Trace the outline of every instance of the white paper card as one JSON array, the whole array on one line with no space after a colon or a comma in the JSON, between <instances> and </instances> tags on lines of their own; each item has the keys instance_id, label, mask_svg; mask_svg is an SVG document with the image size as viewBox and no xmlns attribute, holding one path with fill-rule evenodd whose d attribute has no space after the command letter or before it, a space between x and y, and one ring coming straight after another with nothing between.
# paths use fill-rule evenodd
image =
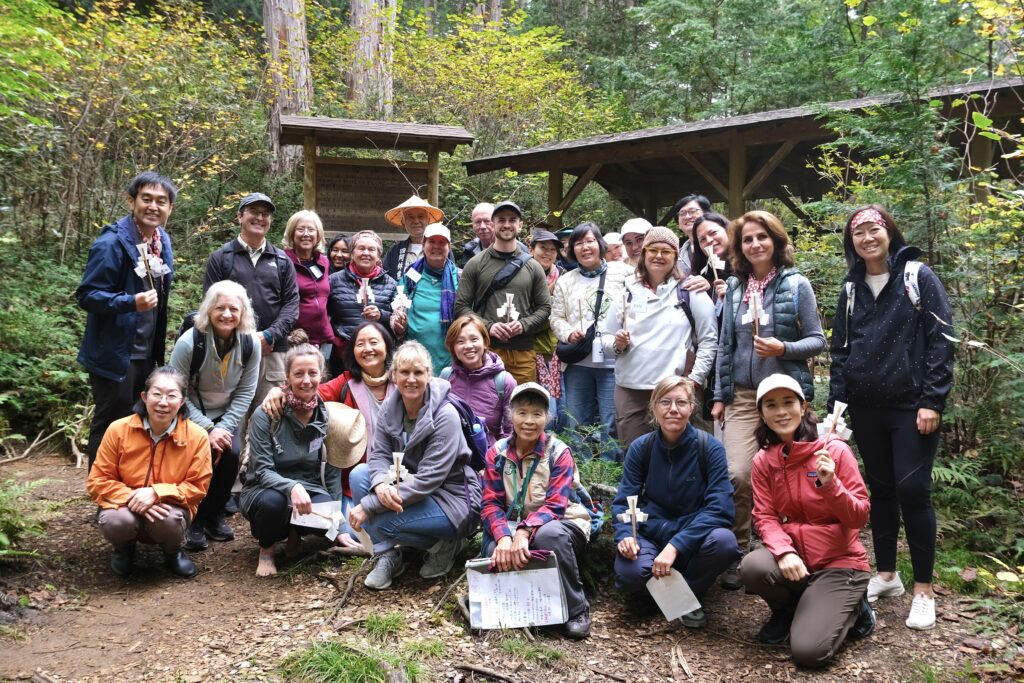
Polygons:
<instances>
[{"instance_id":1,"label":"white paper card","mask_svg":"<svg viewBox=\"0 0 1024 683\"><path fill-rule=\"evenodd\" d=\"M361 544L364 550L366 550L372 556L374 552L374 547L372 539L364 529L356 530L352 529L352 531Z\"/></svg>"},{"instance_id":2,"label":"white paper card","mask_svg":"<svg viewBox=\"0 0 1024 683\"><path fill-rule=\"evenodd\" d=\"M649 592L656 602L667 620L672 621L702 606L680 573L673 568L667 577L651 578L646 584Z\"/></svg>"},{"instance_id":3,"label":"white paper card","mask_svg":"<svg viewBox=\"0 0 1024 683\"><path fill-rule=\"evenodd\" d=\"M312 503L312 514L301 515L296 512L294 507L292 511L291 524L311 528L329 530L336 524L332 523L334 519L342 519L341 501L326 501L328 502Z\"/></svg>"},{"instance_id":4,"label":"white paper card","mask_svg":"<svg viewBox=\"0 0 1024 683\"><path fill-rule=\"evenodd\" d=\"M475 629L497 629L562 624L568 620L567 609L557 566L556 558L552 555L545 561L531 560L524 570L489 573L490 557L471 560L466 563L469 591L469 602L471 627Z\"/></svg>"}]
</instances>

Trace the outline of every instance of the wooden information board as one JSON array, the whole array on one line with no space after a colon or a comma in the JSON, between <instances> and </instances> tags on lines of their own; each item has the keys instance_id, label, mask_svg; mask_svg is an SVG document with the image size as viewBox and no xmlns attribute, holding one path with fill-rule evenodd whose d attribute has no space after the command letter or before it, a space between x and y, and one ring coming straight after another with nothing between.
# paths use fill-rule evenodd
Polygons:
<instances>
[{"instance_id":1,"label":"wooden information board","mask_svg":"<svg viewBox=\"0 0 1024 683\"><path fill-rule=\"evenodd\" d=\"M329 236L341 232L348 234L367 229L374 230L387 242L406 238L401 228L390 224L384 218L385 212L407 200L413 193L413 186L421 189L421 196L425 195L428 179L426 164L414 162L399 162L401 172L392 165L373 160L351 159L344 160L332 158L329 162L319 158L316 164L316 210L324 224L325 231Z\"/></svg>"}]
</instances>

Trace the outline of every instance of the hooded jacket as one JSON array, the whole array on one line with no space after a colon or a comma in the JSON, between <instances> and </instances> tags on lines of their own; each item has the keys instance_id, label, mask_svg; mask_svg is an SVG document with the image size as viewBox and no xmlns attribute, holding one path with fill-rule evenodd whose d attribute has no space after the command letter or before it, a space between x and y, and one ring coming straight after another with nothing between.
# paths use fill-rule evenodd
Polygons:
<instances>
[{"instance_id":1,"label":"hooded jacket","mask_svg":"<svg viewBox=\"0 0 1024 683\"><path fill-rule=\"evenodd\" d=\"M854 455L847 444L833 437L826 447L835 464L835 474L830 484L816 487L816 452L824 447L824 438L811 442L793 442L788 455L784 454L783 444L776 444L758 452L752 463L753 522L766 547L776 559L790 552L797 553L811 572L827 569L869 570L865 549L859 539L859 531L867 522L870 506L867 492Z\"/></svg>"},{"instance_id":2,"label":"hooded jacket","mask_svg":"<svg viewBox=\"0 0 1024 683\"><path fill-rule=\"evenodd\" d=\"M77 304L87 312L86 325L77 360L90 372L111 380L123 381L129 368L133 342L137 327L136 294L150 289L148 281L133 272L140 258L136 244L140 241L132 217L128 215L105 227L90 249L84 274L76 292ZM173 274L173 255L169 237L163 228L158 228L161 242L161 258L171 271L164 276L159 286L151 359L157 366L164 363L167 320L167 302Z\"/></svg>"},{"instance_id":3,"label":"hooded jacket","mask_svg":"<svg viewBox=\"0 0 1024 683\"><path fill-rule=\"evenodd\" d=\"M866 267L861 261L851 270L845 282L853 283L854 303L852 312L847 314L847 288L841 289L832 336L829 408L837 400L856 406L913 410L926 408L941 412L953 383L954 343L942 334L951 334L952 312L943 286L933 271L923 264L918 271L921 310L916 309L906 292L904 277L907 262L921 256L921 250L904 245L889 260L890 277L876 299L865 281Z\"/></svg>"},{"instance_id":4,"label":"hooded jacket","mask_svg":"<svg viewBox=\"0 0 1024 683\"><path fill-rule=\"evenodd\" d=\"M419 413L412 433L406 436L404 432L405 410L401 394L397 391L386 397L381 406L368 461L370 492L360 500L364 510L372 516L388 511L371 490L387 480L388 469L393 465L393 452L404 452L403 465L412 476L400 483L399 490L404 506L413 505L429 496L436 502L455 529L459 537L465 537L476 528L480 518L481 488L479 479L469 465L470 450L464 437L458 412L445 398L450 394L450 384L442 379L432 377L426 390L425 402Z\"/></svg>"},{"instance_id":5,"label":"hooded jacket","mask_svg":"<svg viewBox=\"0 0 1024 683\"><path fill-rule=\"evenodd\" d=\"M454 359L448 379L451 386L451 392L469 404L476 416L484 421L487 432L488 446L493 446L498 439L509 437L512 432L510 410L511 392L518 386L515 378L505 370L502 360L493 351L485 351L483 365L475 370L468 370L458 361ZM496 382L498 375L504 374L503 396L499 397Z\"/></svg>"},{"instance_id":6,"label":"hooded jacket","mask_svg":"<svg viewBox=\"0 0 1024 683\"><path fill-rule=\"evenodd\" d=\"M346 341L350 339L354 328L366 320L361 316L364 307L360 297L361 280L349 267L330 276L330 293L328 301L328 308L331 324L337 336ZM383 270L377 276L370 279L370 293L367 298L368 304L376 306L380 311L381 317L379 322L389 330L392 311L391 303L395 296L397 288L397 282Z\"/></svg>"},{"instance_id":7,"label":"hooded jacket","mask_svg":"<svg viewBox=\"0 0 1024 683\"><path fill-rule=\"evenodd\" d=\"M206 494L212 474L211 452L207 432L180 413L172 433L155 444L139 414L135 413L111 423L107 429L88 477L86 485L89 495L98 506L104 509L117 509L126 505L134 489L151 486L162 502L185 508L191 519Z\"/></svg>"},{"instance_id":8,"label":"hooded jacket","mask_svg":"<svg viewBox=\"0 0 1024 683\"><path fill-rule=\"evenodd\" d=\"M704 465L701 461L697 430L688 424L676 446L668 446L659 430L644 435L633 441L627 452L623 473L612 508L616 544L632 534L632 525L617 518L628 509L627 496L639 495L638 508L649 515L648 520L638 525L638 533L660 547L670 543L677 549L679 558L686 564L696 553L710 532L718 528L731 528L734 522L733 488L729 476L724 446L714 437L707 437Z\"/></svg>"},{"instance_id":9,"label":"hooded jacket","mask_svg":"<svg viewBox=\"0 0 1024 683\"><path fill-rule=\"evenodd\" d=\"M333 341L334 334L327 311L327 303L330 292L329 273L329 263L327 257L316 251L314 260L320 274L319 278L315 277L313 270L303 264L292 249L284 249L285 253L292 262L294 267L299 299L298 317L295 327L303 329L307 334L310 343L316 346Z\"/></svg>"}]
</instances>

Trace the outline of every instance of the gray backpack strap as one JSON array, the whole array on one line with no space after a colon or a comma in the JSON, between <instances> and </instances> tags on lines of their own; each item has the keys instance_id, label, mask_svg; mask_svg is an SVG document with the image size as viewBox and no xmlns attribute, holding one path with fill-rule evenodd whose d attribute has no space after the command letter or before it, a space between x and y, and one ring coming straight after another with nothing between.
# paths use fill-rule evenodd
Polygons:
<instances>
[{"instance_id":1,"label":"gray backpack strap","mask_svg":"<svg viewBox=\"0 0 1024 683\"><path fill-rule=\"evenodd\" d=\"M442 369L440 373L439 378L446 380L449 380L452 374L452 368L453 367L449 366Z\"/></svg>"},{"instance_id":2,"label":"gray backpack strap","mask_svg":"<svg viewBox=\"0 0 1024 683\"><path fill-rule=\"evenodd\" d=\"M506 377L507 371L502 371L496 375L494 380L499 406L503 403L505 393Z\"/></svg>"}]
</instances>

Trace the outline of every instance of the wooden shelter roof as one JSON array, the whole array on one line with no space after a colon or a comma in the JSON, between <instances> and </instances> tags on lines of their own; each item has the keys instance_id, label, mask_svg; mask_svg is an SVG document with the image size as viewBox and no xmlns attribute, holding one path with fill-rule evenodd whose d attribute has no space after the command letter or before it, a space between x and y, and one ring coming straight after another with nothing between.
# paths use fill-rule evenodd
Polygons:
<instances>
[{"instance_id":1,"label":"wooden shelter roof","mask_svg":"<svg viewBox=\"0 0 1024 683\"><path fill-rule=\"evenodd\" d=\"M549 183L549 210L556 213L569 207L588 182L595 181L636 214L657 222L659 208L670 206L684 193L698 190L715 202L728 202L730 213L741 213L744 200L775 197L795 207L795 197L804 200L819 197L826 188L816 173L807 167L807 160L817 155L816 146L837 136L819 120L826 110L853 111L900 102L897 95L882 95L659 127L546 144L463 162L470 176L506 168L522 173L570 173L578 180L563 198L560 178ZM954 100L967 100L966 108L955 110L958 117L975 108L996 119L1020 115L1024 108L1017 90L1024 88L1024 77L937 88L925 97L942 101L941 111L952 115Z\"/></svg>"},{"instance_id":2,"label":"wooden shelter roof","mask_svg":"<svg viewBox=\"0 0 1024 683\"><path fill-rule=\"evenodd\" d=\"M440 152L452 153L458 145L473 143L474 136L461 126L450 126L307 116L281 115L281 144L302 145L309 135L315 136L317 146L324 147L374 148L387 149L418 150L426 151L435 145Z\"/></svg>"}]
</instances>

